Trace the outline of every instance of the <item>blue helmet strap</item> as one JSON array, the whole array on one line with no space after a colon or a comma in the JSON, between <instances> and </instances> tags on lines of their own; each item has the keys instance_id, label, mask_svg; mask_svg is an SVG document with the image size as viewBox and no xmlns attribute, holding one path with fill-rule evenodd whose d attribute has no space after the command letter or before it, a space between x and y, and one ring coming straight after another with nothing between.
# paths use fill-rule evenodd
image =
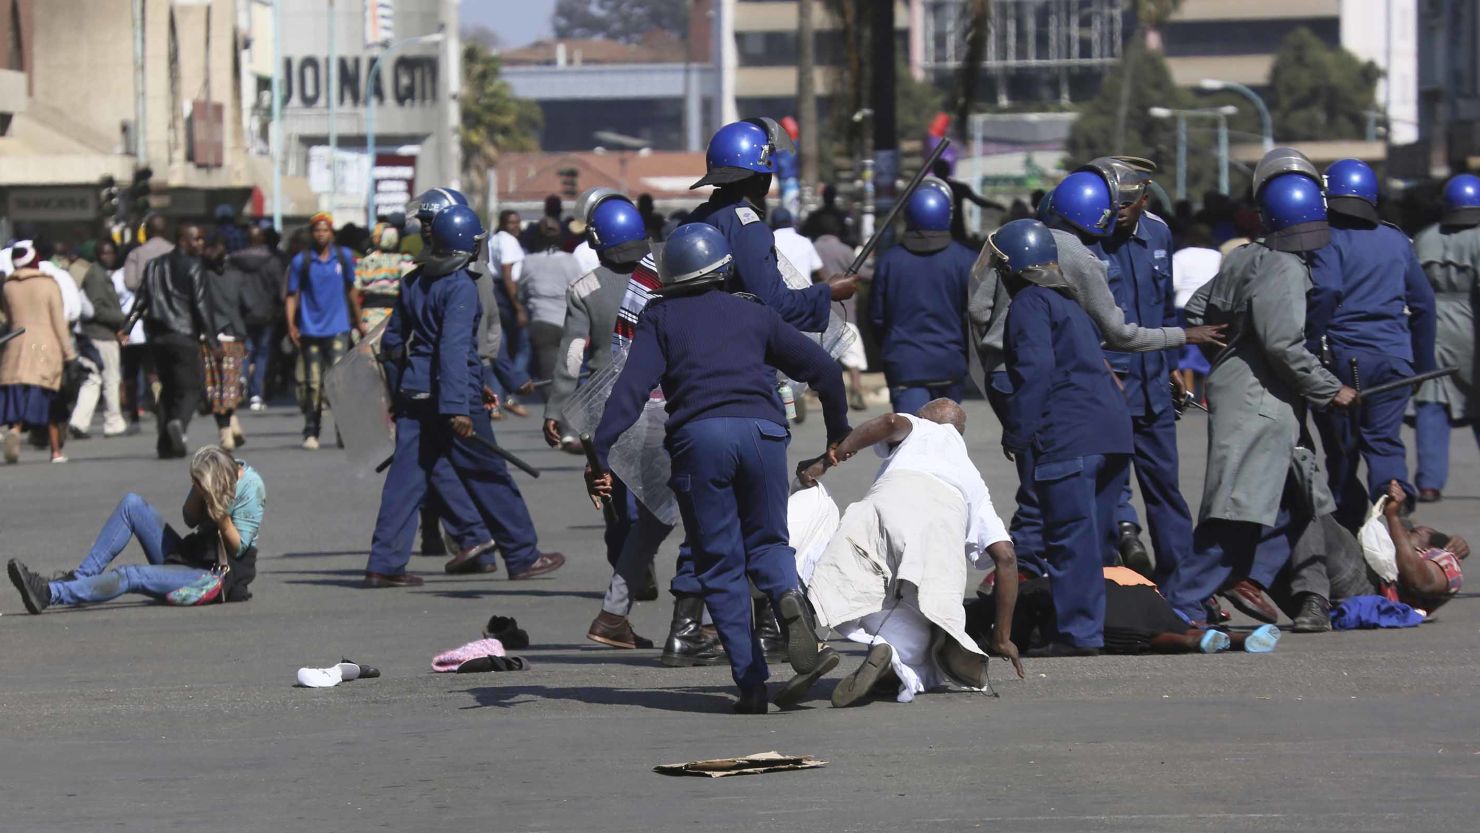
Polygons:
<instances>
[{"instance_id":1,"label":"blue helmet strap","mask_svg":"<svg viewBox=\"0 0 1480 833\"><path fill-rule=\"evenodd\" d=\"M932 254L946 248L952 240L949 230L908 230L901 236L901 244L906 250L916 254Z\"/></svg>"}]
</instances>

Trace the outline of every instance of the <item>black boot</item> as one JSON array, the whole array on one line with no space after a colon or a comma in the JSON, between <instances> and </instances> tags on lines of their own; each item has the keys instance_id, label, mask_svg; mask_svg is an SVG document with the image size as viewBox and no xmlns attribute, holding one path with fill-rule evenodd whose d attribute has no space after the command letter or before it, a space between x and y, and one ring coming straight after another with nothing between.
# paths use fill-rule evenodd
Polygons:
<instances>
[{"instance_id":1,"label":"black boot","mask_svg":"<svg viewBox=\"0 0 1480 833\"><path fill-rule=\"evenodd\" d=\"M1153 570L1152 560L1146 547L1140 538L1140 529L1136 524L1128 522L1119 522L1118 550L1123 565L1145 576L1150 576Z\"/></svg>"},{"instance_id":2,"label":"black boot","mask_svg":"<svg viewBox=\"0 0 1480 833\"><path fill-rule=\"evenodd\" d=\"M788 659L794 671L799 674L807 674L815 670L819 662L819 644L817 640L815 614L801 589L793 589L782 594L777 601L777 610L786 642Z\"/></svg>"},{"instance_id":3,"label":"black boot","mask_svg":"<svg viewBox=\"0 0 1480 833\"><path fill-rule=\"evenodd\" d=\"M754 600L753 604L754 628L766 659L770 664L788 661L788 649L779 621L769 599L763 597Z\"/></svg>"},{"instance_id":4,"label":"black boot","mask_svg":"<svg viewBox=\"0 0 1480 833\"><path fill-rule=\"evenodd\" d=\"M670 667L687 667L725 664L728 660L723 648L718 639L707 635L701 625L704 606L703 597L686 595L676 597L672 622L660 661L664 665Z\"/></svg>"},{"instance_id":5,"label":"black boot","mask_svg":"<svg viewBox=\"0 0 1480 833\"><path fill-rule=\"evenodd\" d=\"M644 575L643 584L635 590L633 597L634 601L656 601L659 597L659 590L653 564L649 563Z\"/></svg>"},{"instance_id":6,"label":"black boot","mask_svg":"<svg viewBox=\"0 0 1480 833\"><path fill-rule=\"evenodd\" d=\"M1318 633L1332 630L1330 619L1330 605L1328 600L1315 593L1306 593L1304 597L1298 614L1294 617L1292 630L1297 633Z\"/></svg>"},{"instance_id":7,"label":"black boot","mask_svg":"<svg viewBox=\"0 0 1480 833\"><path fill-rule=\"evenodd\" d=\"M421 509L420 518L421 540L420 553L425 556L446 556L448 553L443 540L440 518L436 510L425 506Z\"/></svg>"}]
</instances>

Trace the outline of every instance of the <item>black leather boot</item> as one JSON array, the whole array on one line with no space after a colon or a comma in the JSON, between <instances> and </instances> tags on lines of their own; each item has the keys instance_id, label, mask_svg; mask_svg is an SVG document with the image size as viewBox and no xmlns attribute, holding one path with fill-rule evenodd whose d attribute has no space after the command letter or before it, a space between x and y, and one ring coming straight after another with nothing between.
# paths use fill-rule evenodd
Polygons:
<instances>
[{"instance_id":1,"label":"black leather boot","mask_svg":"<svg viewBox=\"0 0 1480 833\"><path fill-rule=\"evenodd\" d=\"M769 599L763 597L753 600L753 626L767 662L772 663L786 662L788 658L787 644L779 621Z\"/></svg>"},{"instance_id":2,"label":"black leather boot","mask_svg":"<svg viewBox=\"0 0 1480 833\"><path fill-rule=\"evenodd\" d=\"M677 596L675 600L673 617L669 632L660 661L665 667L679 667L705 666L725 664L728 660L724 650L718 639L707 635L702 628L703 600L701 596Z\"/></svg>"}]
</instances>

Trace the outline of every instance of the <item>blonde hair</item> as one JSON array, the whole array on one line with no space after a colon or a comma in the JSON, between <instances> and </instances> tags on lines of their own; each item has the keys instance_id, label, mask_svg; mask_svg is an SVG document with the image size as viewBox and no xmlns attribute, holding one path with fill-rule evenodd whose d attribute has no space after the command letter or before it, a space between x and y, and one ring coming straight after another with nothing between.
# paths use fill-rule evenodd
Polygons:
<instances>
[{"instance_id":1,"label":"blonde hair","mask_svg":"<svg viewBox=\"0 0 1480 833\"><path fill-rule=\"evenodd\" d=\"M193 456L190 466L191 477L201 492L209 514L214 517L224 514L234 500L238 474L237 461L226 451L217 445L208 445L200 448Z\"/></svg>"}]
</instances>

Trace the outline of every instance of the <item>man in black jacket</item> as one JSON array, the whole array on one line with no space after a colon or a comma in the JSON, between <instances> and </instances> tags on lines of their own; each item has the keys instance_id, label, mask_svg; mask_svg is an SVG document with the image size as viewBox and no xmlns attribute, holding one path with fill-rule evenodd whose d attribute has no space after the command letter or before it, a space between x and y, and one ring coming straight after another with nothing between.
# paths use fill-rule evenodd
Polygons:
<instances>
[{"instance_id":1,"label":"man in black jacket","mask_svg":"<svg viewBox=\"0 0 1480 833\"><path fill-rule=\"evenodd\" d=\"M279 335L279 326L283 316L286 257L267 242L267 232L259 226L251 226L247 233L248 247L231 255L228 260L228 268L241 272L241 295L245 342L247 349L247 393L252 411L264 410L267 396L268 370Z\"/></svg>"},{"instance_id":2,"label":"man in black jacket","mask_svg":"<svg viewBox=\"0 0 1480 833\"><path fill-rule=\"evenodd\" d=\"M213 349L218 349L210 322L202 260L204 239L200 226L185 224L177 232L175 249L148 262L133 311L118 336L125 343L135 321L142 317L148 341L161 382L157 420L158 430L157 451L161 459L182 458L187 455L185 431L198 405L202 390L202 370L199 345L204 339Z\"/></svg>"}]
</instances>

